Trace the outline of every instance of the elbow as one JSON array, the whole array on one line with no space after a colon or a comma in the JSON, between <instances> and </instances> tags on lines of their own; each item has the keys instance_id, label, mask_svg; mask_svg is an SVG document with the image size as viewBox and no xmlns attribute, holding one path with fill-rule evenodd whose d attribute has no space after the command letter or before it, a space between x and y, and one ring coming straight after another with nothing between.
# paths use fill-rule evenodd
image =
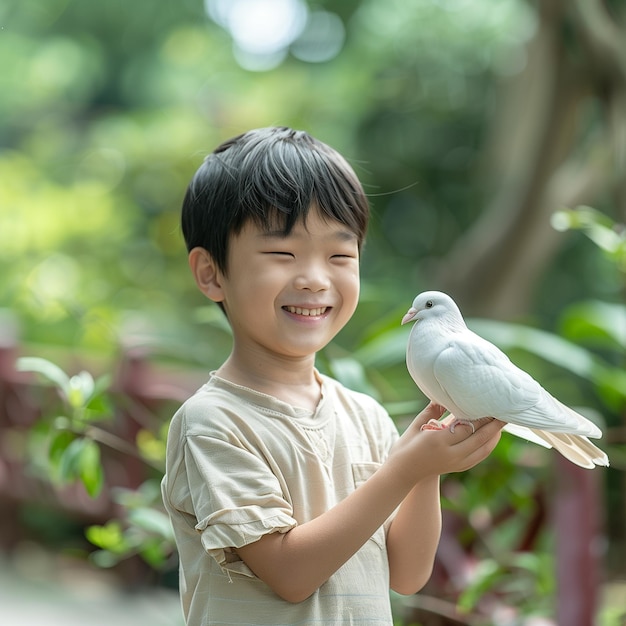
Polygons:
<instances>
[{"instance_id":1,"label":"elbow","mask_svg":"<svg viewBox=\"0 0 626 626\"><path fill-rule=\"evenodd\" d=\"M268 583L273 592L283 600L291 604L297 604L306 601L317 591L320 586L317 581L309 580L308 578L300 579L296 572L292 571L290 576L282 577L275 579Z\"/></svg>"},{"instance_id":2,"label":"elbow","mask_svg":"<svg viewBox=\"0 0 626 626\"><path fill-rule=\"evenodd\" d=\"M425 585L427 581L425 581L422 583L412 585L410 584L390 586L395 593L406 596L413 595L419 592Z\"/></svg>"},{"instance_id":3,"label":"elbow","mask_svg":"<svg viewBox=\"0 0 626 626\"><path fill-rule=\"evenodd\" d=\"M316 590L305 589L301 589L291 586L287 586L284 588L274 588L273 591L283 600L291 604L297 604L303 602L313 595Z\"/></svg>"},{"instance_id":4,"label":"elbow","mask_svg":"<svg viewBox=\"0 0 626 626\"><path fill-rule=\"evenodd\" d=\"M273 593L286 602L292 604L297 604L305 601L313 595L324 581L320 581L312 580L307 576L293 568L279 569L279 574L275 570L271 576L266 571L262 577L257 575L260 580L265 583Z\"/></svg>"},{"instance_id":5,"label":"elbow","mask_svg":"<svg viewBox=\"0 0 626 626\"><path fill-rule=\"evenodd\" d=\"M395 592L401 595L409 596L418 593L427 583L429 581L432 574L432 567L418 574L410 577L404 577L401 579L396 580L390 579L390 588Z\"/></svg>"}]
</instances>

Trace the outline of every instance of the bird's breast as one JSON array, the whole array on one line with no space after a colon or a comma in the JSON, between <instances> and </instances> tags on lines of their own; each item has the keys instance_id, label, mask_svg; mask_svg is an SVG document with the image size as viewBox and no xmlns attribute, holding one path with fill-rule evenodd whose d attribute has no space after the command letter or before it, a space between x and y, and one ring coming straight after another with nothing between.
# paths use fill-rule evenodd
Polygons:
<instances>
[{"instance_id":1,"label":"bird's breast","mask_svg":"<svg viewBox=\"0 0 626 626\"><path fill-rule=\"evenodd\" d=\"M434 364L437 358L450 344L450 339L442 335L437 329L425 324L421 329L419 323L414 326L407 344L407 366L415 382L420 386L424 384L428 385L433 377L433 370Z\"/></svg>"}]
</instances>

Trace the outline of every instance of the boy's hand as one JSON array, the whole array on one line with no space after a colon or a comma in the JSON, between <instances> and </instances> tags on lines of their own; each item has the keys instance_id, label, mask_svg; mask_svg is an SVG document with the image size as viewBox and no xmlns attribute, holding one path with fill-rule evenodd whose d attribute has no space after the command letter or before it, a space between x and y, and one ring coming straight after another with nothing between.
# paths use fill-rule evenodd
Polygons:
<instances>
[{"instance_id":1,"label":"boy's hand","mask_svg":"<svg viewBox=\"0 0 626 626\"><path fill-rule=\"evenodd\" d=\"M452 432L445 426L455 418L450 416L443 420L441 429L421 430L431 420L439 420L445 411L441 406L431 403L421 412L409 426L391 451L389 461L399 464L400 475L417 482L429 476L464 471L476 465L487 457L499 441L501 430L505 424L494 418L485 418L474 422L475 432L465 426L459 426Z\"/></svg>"}]
</instances>

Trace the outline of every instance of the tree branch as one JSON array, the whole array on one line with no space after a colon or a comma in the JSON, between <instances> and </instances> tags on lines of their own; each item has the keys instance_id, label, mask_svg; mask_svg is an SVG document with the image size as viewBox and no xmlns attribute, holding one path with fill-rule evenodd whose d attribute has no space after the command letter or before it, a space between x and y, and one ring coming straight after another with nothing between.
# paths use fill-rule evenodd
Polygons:
<instances>
[{"instance_id":1,"label":"tree branch","mask_svg":"<svg viewBox=\"0 0 626 626\"><path fill-rule=\"evenodd\" d=\"M537 262L546 260L542 250L551 250L554 246L548 240L552 234L544 203L545 191L553 171L569 150L572 140L576 110L581 94L580 87L570 78L560 40L559 27L562 16L551 6L529 48L529 61L526 69L509 88L509 99L501 108L503 119L494 130L494 137L506 143L495 148L501 152L494 155L493 162L501 169L490 174L500 183L492 203L443 262L439 279L454 295L464 309L475 315L488 314L492 317L510 318L526 309L530 290L529 279L535 277Z\"/></svg>"},{"instance_id":2,"label":"tree branch","mask_svg":"<svg viewBox=\"0 0 626 626\"><path fill-rule=\"evenodd\" d=\"M624 33L612 19L608 12L604 3L599 0L572 0L572 10L571 14L582 41L586 47L595 71L603 76L612 75L620 81L626 81L626 47L624 43Z\"/></svg>"}]
</instances>

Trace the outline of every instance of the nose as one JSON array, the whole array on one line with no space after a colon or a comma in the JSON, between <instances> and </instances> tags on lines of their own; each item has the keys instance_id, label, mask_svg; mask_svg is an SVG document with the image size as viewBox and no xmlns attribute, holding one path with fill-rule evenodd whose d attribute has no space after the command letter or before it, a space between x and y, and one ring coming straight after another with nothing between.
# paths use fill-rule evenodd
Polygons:
<instances>
[{"instance_id":1,"label":"nose","mask_svg":"<svg viewBox=\"0 0 626 626\"><path fill-rule=\"evenodd\" d=\"M298 273L295 279L294 284L297 289L304 290L308 290L312 292L317 292L329 289L330 285L330 279L325 267L322 263L310 261L298 268Z\"/></svg>"}]
</instances>

